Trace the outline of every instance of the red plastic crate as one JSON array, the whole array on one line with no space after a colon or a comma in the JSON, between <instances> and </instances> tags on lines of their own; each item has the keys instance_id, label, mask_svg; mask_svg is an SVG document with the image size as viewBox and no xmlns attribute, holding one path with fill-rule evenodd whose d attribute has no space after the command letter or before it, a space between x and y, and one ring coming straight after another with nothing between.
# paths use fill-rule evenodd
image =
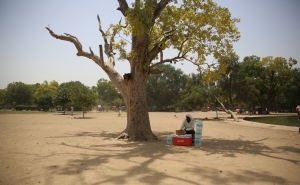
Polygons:
<instances>
[{"instance_id":1,"label":"red plastic crate","mask_svg":"<svg viewBox=\"0 0 300 185\"><path fill-rule=\"evenodd\" d=\"M173 137L173 145L190 146L192 145L192 137L175 137L177 136Z\"/></svg>"}]
</instances>

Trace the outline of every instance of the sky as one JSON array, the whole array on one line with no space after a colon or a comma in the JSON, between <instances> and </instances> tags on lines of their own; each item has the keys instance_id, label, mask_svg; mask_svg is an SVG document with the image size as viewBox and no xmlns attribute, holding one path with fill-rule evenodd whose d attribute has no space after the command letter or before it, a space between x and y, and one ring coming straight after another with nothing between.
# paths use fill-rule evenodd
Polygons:
<instances>
[{"instance_id":1,"label":"sky","mask_svg":"<svg viewBox=\"0 0 300 185\"><path fill-rule=\"evenodd\" d=\"M106 30L111 23L116 23L121 19L122 15L118 10L118 0L62 0L0 0L0 89L6 88L9 83L16 82L22 82L26 84L42 83L46 80L49 82L55 80L60 84L66 82L75 81L79 81L88 86L96 86L97 82L100 78L109 79L104 71L90 59L76 56L77 51L73 44L53 38L44 27L49 26L57 34L69 33L77 37L80 41L86 52L90 46L95 53L99 53L99 45L104 43L98 28L97 13L100 16L103 30ZM295 67L300 67L300 0L215 0L220 6L227 7L231 13L233 17L242 19L237 25L242 37L238 42L234 44L234 49L241 61L246 56L255 55L262 58L268 56L289 58L291 57L299 61ZM184 64L178 63L174 67L182 70L185 74L197 73L196 66L186 61ZM130 72L128 61L116 61L115 69L122 75ZM167 53L167 55L172 55L172 53Z\"/></svg>"}]
</instances>

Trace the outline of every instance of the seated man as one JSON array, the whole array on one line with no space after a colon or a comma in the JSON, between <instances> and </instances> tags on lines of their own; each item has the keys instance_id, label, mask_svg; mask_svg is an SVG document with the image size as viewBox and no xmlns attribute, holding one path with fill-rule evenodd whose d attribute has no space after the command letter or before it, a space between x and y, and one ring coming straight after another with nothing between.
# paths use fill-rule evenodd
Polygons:
<instances>
[{"instance_id":1,"label":"seated man","mask_svg":"<svg viewBox=\"0 0 300 185\"><path fill-rule=\"evenodd\" d=\"M187 118L183 121L180 129L185 131L186 134L192 134L193 137L195 133L194 128L194 121L193 117L189 114L187 114L186 117Z\"/></svg>"}]
</instances>

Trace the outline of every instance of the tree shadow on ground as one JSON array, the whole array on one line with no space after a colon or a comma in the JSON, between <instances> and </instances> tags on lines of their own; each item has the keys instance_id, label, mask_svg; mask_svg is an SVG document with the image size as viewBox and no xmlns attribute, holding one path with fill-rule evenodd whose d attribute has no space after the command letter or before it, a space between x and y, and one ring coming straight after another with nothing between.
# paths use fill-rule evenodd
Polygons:
<instances>
[{"instance_id":1,"label":"tree shadow on ground","mask_svg":"<svg viewBox=\"0 0 300 185\"><path fill-rule=\"evenodd\" d=\"M294 147L282 147L272 148L268 146L261 143L261 141L269 139L268 137L258 140L251 141L247 140L243 140L239 139L235 140L219 139L207 137L202 138L203 143L202 147L196 147L192 149L197 150L205 151L207 156L208 155L219 154L223 155L223 157L237 157L237 154L247 154L258 155L276 159L287 161L296 164L300 164L299 160L284 158L274 156L274 154L276 154L286 152L291 152L296 154L299 153L299 149Z\"/></svg>"},{"instance_id":2,"label":"tree shadow on ground","mask_svg":"<svg viewBox=\"0 0 300 185\"><path fill-rule=\"evenodd\" d=\"M82 120L89 119L95 119L97 117L83 117L85 118L81 117L75 117L75 116L72 118L77 119L84 119Z\"/></svg>"},{"instance_id":3,"label":"tree shadow on ground","mask_svg":"<svg viewBox=\"0 0 300 185\"><path fill-rule=\"evenodd\" d=\"M207 179L211 182L208 184L222 184L229 185L234 183L235 184L287 184L287 182L284 178L272 175L270 172L266 171L260 171L242 170L238 171L238 173L236 172L229 171L223 172L214 168L210 168L206 167L205 169L202 169L190 167L191 168L185 169L185 170L194 175L200 175L202 179ZM198 172L201 171L201 173ZM225 173L226 175L223 174Z\"/></svg>"},{"instance_id":4,"label":"tree shadow on ground","mask_svg":"<svg viewBox=\"0 0 300 185\"><path fill-rule=\"evenodd\" d=\"M269 138L254 141L240 140L242 139L234 140L218 139L206 137L203 138L203 146L199 147L192 146L190 147L174 147L166 144L166 136L173 134L172 132L158 132L154 133L159 137L158 141L150 142L141 142L113 141L119 133L110 133L103 131L101 132L80 132L57 137L57 138L74 137L95 137L99 137L99 141L104 140L111 140L112 144L102 144L81 146L64 143L59 143L60 147L68 147L81 149L81 154L73 153L67 154L73 156L71 160L67 161L67 165L55 166L50 166L46 167L47 171L52 174L71 175L77 175L82 176L82 180L81 184L86 184L83 172L86 170L95 170L102 165L111 170L116 170L117 166L110 166L111 161L116 160L124 160L137 165L126 166L124 171L124 166L117 170L123 175L116 176L110 176L110 178L104 178L95 184L126 184L130 178L139 178L144 183L155 184L159 184L166 179L174 179L177 181L192 184L199 184L199 183L180 176L175 176L159 171L153 170L149 165L160 160L165 160L164 156L168 154L176 155L184 153L185 155L193 150L199 150L206 155L220 154L224 157L237 157L237 154L247 154L260 155L266 157L287 161L292 163L299 164L298 160L276 157L273 155L287 149L291 152L298 153L299 149L291 147L279 147L274 149L260 142ZM231 184L232 182L241 183L266 183L285 184L286 180L264 171L256 172L258 171L244 170L237 173L227 172L226 177L217 175L215 171L220 172L215 168L209 168L193 167L193 163L187 168L179 170L189 171L200 179L205 179L209 181L213 184ZM178 160L168 161L171 163L173 162L186 163L186 161ZM136 162L133 158L143 158L143 162ZM101 152L106 150L106 153Z\"/></svg>"}]
</instances>

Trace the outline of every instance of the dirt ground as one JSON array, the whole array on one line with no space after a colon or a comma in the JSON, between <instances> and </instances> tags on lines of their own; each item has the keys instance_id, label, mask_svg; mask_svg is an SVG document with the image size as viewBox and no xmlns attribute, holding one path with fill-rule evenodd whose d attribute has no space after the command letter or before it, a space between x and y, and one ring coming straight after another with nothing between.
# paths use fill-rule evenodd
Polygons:
<instances>
[{"instance_id":1,"label":"dirt ground","mask_svg":"<svg viewBox=\"0 0 300 185\"><path fill-rule=\"evenodd\" d=\"M152 130L159 137L159 141L151 142L130 142L115 139L120 132L126 127L126 114L122 113L120 117L117 112L103 113L86 113L87 119L81 119L80 113L73 116L55 113L39 114L0 114L0 185L42 184L47 185L89 185L110 184L114 185L127 184L161 184L165 185L172 184L193 184L208 185L212 184L233 185L252 184L250 185L278 184L293 185L300 184L300 137L297 127L292 127L268 125L245 121L235 122L230 119L223 121L204 120L202 146L181 146L167 145L166 137L173 134L179 128L186 113L167 113L151 112L150 117ZM212 118L216 116L216 112L189 112L195 118ZM227 114L221 113L220 118L228 118Z\"/></svg>"}]
</instances>

